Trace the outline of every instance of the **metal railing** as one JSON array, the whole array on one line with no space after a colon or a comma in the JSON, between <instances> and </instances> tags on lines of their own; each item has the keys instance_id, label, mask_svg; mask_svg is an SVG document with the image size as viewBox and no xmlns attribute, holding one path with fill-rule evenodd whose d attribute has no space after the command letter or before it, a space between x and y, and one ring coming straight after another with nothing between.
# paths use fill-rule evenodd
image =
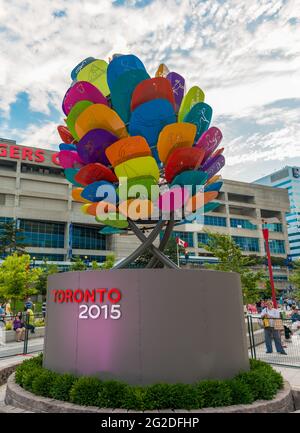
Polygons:
<instances>
[{"instance_id":1,"label":"metal railing","mask_svg":"<svg viewBox=\"0 0 300 433\"><path fill-rule=\"evenodd\" d=\"M290 318L269 319L269 322L265 322L257 315L252 315L248 314L246 317L247 329L247 336L249 356L252 358L259 359L268 363L293 367L300 367L300 322L294 321Z\"/></svg>"}]
</instances>

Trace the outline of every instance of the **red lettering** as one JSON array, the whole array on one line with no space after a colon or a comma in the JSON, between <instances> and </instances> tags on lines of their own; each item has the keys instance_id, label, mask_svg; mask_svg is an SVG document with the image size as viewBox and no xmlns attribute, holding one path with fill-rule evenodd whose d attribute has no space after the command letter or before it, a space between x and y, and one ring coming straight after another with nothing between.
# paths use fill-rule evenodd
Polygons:
<instances>
[{"instance_id":1,"label":"red lettering","mask_svg":"<svg viewBox=\"0 0 300 433\"><path fill-rule=\"evenodd\" d=\"M118 303L121 299L122 298L122 294L121 294L120 290L116 289L117 288L113 288L109 290L108 294L108 298L110 302L114 304L114 303ZM116 296L111 296L114 294L116 294Z\"/></svg>"},{"instance_id":2,"label":"red lettering","mask_svg":"<svg viewBox=\"0 0 300 433\"><path fill-rule=\"evenodd\" d=\"M65 300L65 292L62 290L58 290L58 294L57 297L58 303L63 303Z\"/></svg>"},{"instance_id":3,"label":"red lettering","mask_svg":"<svg viewBox=\"0 0 300 433\"><path fill-rule=\"evenodd\" d=\"M17 159L21 158L20 157L19 152L20 150L18 146L10 146L10 155L9 153L10 158Z\"/></svg>"},{"instance_id":4,"label":"red lettering","mask_svg":"<svg viewBox=\"0 0 300 433\"><path fill-rule=\"evenodd\" d=\"M51 158L53 163L56 165L60 166L60 163L57 157L58 153L59 152L52 154L52 158Z\"/></svg>"},{"instance_id":5,"label":"red lettering","mask_svg":"<svg viewBox=\"0 0 300 433\"><path fill-rule=\"evenodd\" d=\"M7 144L1 143L0 144L0 157L7 157Z\"/></svg>"},{"instance_id":6,"label":"red lettering","mask_svg":"<svg viewBox=\"0 0 300 433\"><path fill-rule=\"evenodd\" d=\"M52 290L52 292L54 296L54 302L57 302L57 290Z\"/></svg>"},{"instance_id":7,"label":"red lettering","mask_svg":"<svg viewBox=\"0 0 300 433\"><path fill-rule=\"evenodd\" d=\"M104 295L107 291L107 289L96 289L96 293L99 294L99 301L100 303L104 302Z\"/></svg>"},{"instance_id":8,"label":"red lettering","mask_svg":"<svg viewBox=\"0 0 300 433\"><path fill-rule=\"evenodd\" d=\"M84 294L82 290L78 289L74 292L73 297L73 301L79 303L81 303L82 302L84 298ZM79 293L80 297L78 298L77 296Z\"/></svg>"},{"instance_id":9,"label":"red lettering","mask_svg":"<svg viewBox=\"0 0 300 433\"><path fill-rule=\"evenodd\" d=\"M69 289L68 288L65 292L65 302L71 302L72 304L73 300L73 291Z\"/></svg>"},{"instance_id":10,"label":"red lettering","mask_svg":"<svg viewBox=\"0 0 300 433\"><path fill-rule=\"evenodd\" d=\"M43 162L45 161L44 150L40 150L40 149L35 151L35 162Z\"/></svg>"},{"instance_id":11,"label":"red lettering","mask_svg":"<svg viewBox=\"0 0 300 433\"><path fill-rule=\"evenodd\" d=\"M33 153L32 149L27 148L23 148L22 151L22 160L27 160L32 161L33 159Z\"/></svg>"},{"instance_id":12,"label":"red lettering","mask_svg":"<svg viewBox=\"0 0 300 433\"><path fill-rule=\"evenodd\" d=\"M85 290L84 301L87 302L92 301L90 302L95 302L95 290L92 290L92 292L88 291L90 290Z\"/></svg>"}]
</instances>

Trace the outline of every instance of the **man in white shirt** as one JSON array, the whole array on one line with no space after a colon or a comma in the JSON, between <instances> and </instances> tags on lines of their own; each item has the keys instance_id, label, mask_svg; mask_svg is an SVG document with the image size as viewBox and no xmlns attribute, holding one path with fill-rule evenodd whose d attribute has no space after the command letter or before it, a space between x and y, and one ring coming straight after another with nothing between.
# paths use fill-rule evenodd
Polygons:
<instances>
[{"instance_id":1,"label":"man in white shirt","mask_svg":"<svg viewBox=\"0 0 300 433\"><path fill-rule=\"evenodd\" d=\"M274 324L275 320L273 319L280 319L280 311L274 308L272 301L267 301L266 306L262 311L261 316L262 319L266 319L264 326L265 339L266 349L266 353L273 353L272 340L273 337L276 349L279 354L287 355L282 346L279 331L274 328Z\"/></svg>"}]
</instances>

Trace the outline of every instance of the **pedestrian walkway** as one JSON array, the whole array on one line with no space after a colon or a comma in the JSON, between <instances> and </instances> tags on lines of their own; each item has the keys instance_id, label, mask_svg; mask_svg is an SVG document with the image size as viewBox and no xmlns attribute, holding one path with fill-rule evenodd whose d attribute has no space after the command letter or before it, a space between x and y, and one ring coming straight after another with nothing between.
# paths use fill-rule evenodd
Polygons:
<instances>
[{"instance_id":1,"label":"pedestrian walkway","mask_svg":"<svg viewBox=\"0 0 300 433\"><path fill-rule=\"evenodd\" d=\"M281 366L273 365L272 367L277 371L281 373L284 379L288 381L293 389L298 387L300 391L300 368L285 367Z\"/></svg>"},{"instance_id":2,"label":"pedestrian walkway","mask_svg":"<svg viewBox=\"0 0 300 433\"><path fill-rule=\"evenodd\" d=\"M22 342L11 342L0 346L0 360L1 362L1 358L13 356L17 355L21 355L23 353L24 343ZM28 342L27 353L35 352L43 350L44 340L43 336L42 338L37 338L29 340Z\"/></svg>"}]
</instances>

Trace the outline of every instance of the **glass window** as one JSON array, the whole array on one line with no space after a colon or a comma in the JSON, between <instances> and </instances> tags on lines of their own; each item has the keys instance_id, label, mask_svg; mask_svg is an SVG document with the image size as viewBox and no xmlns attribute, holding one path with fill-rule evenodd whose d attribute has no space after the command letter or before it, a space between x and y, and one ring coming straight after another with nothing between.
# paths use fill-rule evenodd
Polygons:
<instances>
[{"instance_id":1,"label":"glass window","mask_svg":"<svg viewBox=\"0 0 300 433\"><path fill-rule=\"evenodd\" d=\"M34 256L35 258L35 260L38 261L45 261L43 260L50 261L64 261L64 255L60 254L49 254L33 253L29 253L31 257L31 259L32 261Z\"/></svg>"},{"instance_id":2,"label":"glass window","mask_svg":"<svg viewBox=\"0 0 300 433\"><path fill-rule=\"evenodd\" d=\"M290 237L299 236L299 241L300 239L300 230L299 232L293 233L289 233L288 237L289 236Z\"/></svg>"},{"instance_id":3,"label":"glass window","mask_svg":"<svg viewBox=\"0 0 300 433\"><path fill-rule=\"evenodd\" d=\"M24 244L27 246L37 247L58 248L64 248L64 233L65 223L52 223L40 221L28 220L20 220L20 227L23 231L22 235L24 236Z\"/></svg>"},{"instance_id":4,"label":"glass window","mask_svg":"<svg viewBox=\"0 0 300 433\"><path fill-rule=\"evenodd\" d=\"M237 228L241 228L251 230L255 230L257 229L257 225L252 224L249 220L236 218L232 218L231 217L230 222L231 227Z\"/></svg>"},{"instance_id":5,"label":"glass window","mask_svg":"<svg viewBox=\"0 0 300 433\"><path fill-rule=\"evenodd\" d=\"M259 252L259 242L258 238L246 237L236 236L232 236L232 238L239 247L244 251L255 252Z\"/></svg>"},{"instance_id":6,"label":"glass window","mask_svg":"<svg viewBox=\"0 0 300 433\"><path fill-rule=\"evenodd\" d=\"M198 243L208 244L208 234L206 233L197 233Z\"/></svg>"},{"instance_id":7,"label":"glass window","mask_svg":"<svg viewBox=\"0 0 300 433\"><path fill-rule=\"evenodd\" d=\"M222 226L226 227L226 219L225 217L213 216L209 215L205 215L204 218L204 223L205 225L218 226Z\"/></svg>"},{"instance_id":8,"label":"glass window","mask_svg":"<svg viewBox=\"0 0 300 433\"><path fill-rule=\"evenodd\" d=\"M274 254L285 254L285 245L283 240L269 240L269 244L270 252Z\"/></svg>"},{"instance_id":9,"label":"glass window","mask_svg":"<svg viewBox=\"0 0 300 433\"><path fill-rule=\"evenodd\" d=\"M187 242L189 247L193 247L194 243L193 242L193 232L182 232L174 231L172 234L172 238L174 238L178 237L184 241Z\"/></svg>"},{"instance_id":10,"label":"glass window","mask_svg":"<svg viewBox=\"0 0 300 433\"><path fill-rule=\"evenodd\" d=\"M85 259L85 255L73 255L72 258L80 258L81 260L85 261L87 260L89 262L96 261L100 263L104 262L106 260L106 256L99 256L86 254L87 258L88 259Z\"/></svg>"},{"instance_id":11,"label":"glass window","mask_svg":"<svg viewBox=\"0 0 300 433\"><path fill-rule=\"evenodd\" d=\"M87 227L79 225L73 224L72 239L72 247L75 249L79 249L102 250L107 250L106 243L106 236L99 233L99 227Z\"/></svg>"},{"instance_id":12,"label":"glass window","mask_svg":"<svg viewBox=\"0 0 300 433\"><path fill-rule=\"evenodd\" d=\"M12 218L4 217L0 217L0 233L1 235L4 234L4 225L14 220Z\"/></svg>"},{"instance_id":13,"label":"glass window","mask_svg":"<svg viewBox=\"0 0 300 433\"><path fill-rule=\"evenodd\" d=\"M281 232L283 231L282 226L282 224L280 223L270 223L268 224L263 224L263 228L267 228L271 231L277 232Z\"/></svg>"},{"instance_id":14,"label":"glass window","mask_svg":"<svg viewBox=\"0 0 300 433\"><path fill-rule=\"evenodd\" d=\"M300 238L296 239L290 240L289 241L290 244L298 242L299 244L300 242Z\"/></svg>"}]
</instances>

